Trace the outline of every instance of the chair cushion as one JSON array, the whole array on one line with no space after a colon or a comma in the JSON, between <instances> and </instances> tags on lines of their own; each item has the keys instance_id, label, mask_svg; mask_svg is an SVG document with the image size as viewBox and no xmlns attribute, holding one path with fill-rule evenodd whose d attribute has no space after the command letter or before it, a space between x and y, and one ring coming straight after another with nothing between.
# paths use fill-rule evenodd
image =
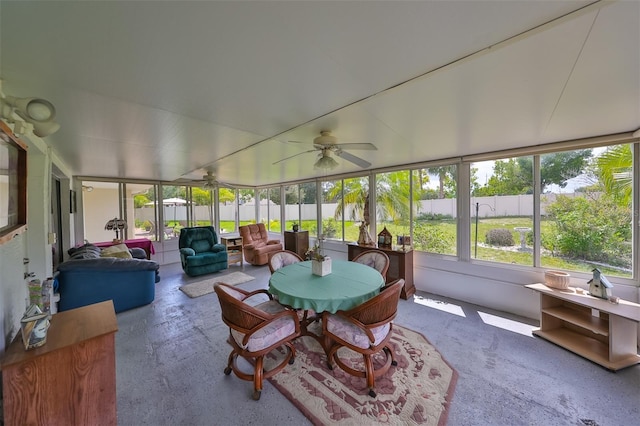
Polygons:
<instances>
[{"instance_id":1,"label":"chair cushion","mask_svg":"<svg viewBox=\"0 0 640 426\"><path fill-rule=\"evenodd\" d=\"M274 271L286 266L296 263L300 262L300 260L293 256L286 253L275 253L271 258L270 262L272 267Z\"/></svg>"},{"instance_id":2,"label":"chair cushion","mask_svg":"<svg viewBox=\"0 0 640 426\"><path fill-rule=\"evenodd\" d=\"M205 239L200 239L192 241L191 247L196 253L207 252L211 250L211 243L209 240Z\"/></svg>"},{"instance_id":3,"label":"chair cushion","mask_svg":"<svg viewBox=\"0 0 640 426\"><path fill-rule=\"evenodd\" d=\"M379 256L374 253L368 254L357 259L355 262L360 263L373 268L379 271L383 270L384 267L387 261L383 256Z\"/></svg>"},{"instance_id":4,"label":"chair cushion","mask_svg":"<svg viewBox=\"0 0 640 426\"><path fill-rule=\"evenodd\" d=\"M342 317L335 315L329 315L327 321L326 327L329 332L344 341L354 346L365 349L369 348L371 345L369 338L363 329L346 320ZM371 329L375 340L374 342L374 346L379 344L388 334L391 327L389 322L384 325Z\"/></svg>"},{"instance_id":5,"label":"chair cushion","mask_svg":"<svg viewBox=\"0 0 640 426\"><path fill-rule=\"evenodd\" d=\"M242 344L245 334L239 332L231 328L231 334L239 346L246 350L253 352L259 351L276 343L295 333L295 321L291 316L276 319L272 322L253 334L246 345ZM257 305L256 308L269 313L277 313L286 309L276 301L269 301Z\"/></svg>"}]
</instances>

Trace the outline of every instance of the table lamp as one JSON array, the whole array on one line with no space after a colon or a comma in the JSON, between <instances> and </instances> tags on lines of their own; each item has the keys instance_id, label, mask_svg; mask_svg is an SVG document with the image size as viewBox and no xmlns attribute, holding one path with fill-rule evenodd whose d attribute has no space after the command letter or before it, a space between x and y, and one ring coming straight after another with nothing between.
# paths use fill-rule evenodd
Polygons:
<instances>
[{"instance_id":1,"label":"table lamp","mask_svg":"<svg viewBox=\"0 0 640 426\"><path fill-rule=\"evenodd\" d=\"M119 237L119 231L121 231L127 228L127 224L125 220L116 218L113 218L107 222L104 229L107 230L114 230L116 234L116 238L112 241L115 242L120 242L121 240Z\"/></svg>"}]
</instances>

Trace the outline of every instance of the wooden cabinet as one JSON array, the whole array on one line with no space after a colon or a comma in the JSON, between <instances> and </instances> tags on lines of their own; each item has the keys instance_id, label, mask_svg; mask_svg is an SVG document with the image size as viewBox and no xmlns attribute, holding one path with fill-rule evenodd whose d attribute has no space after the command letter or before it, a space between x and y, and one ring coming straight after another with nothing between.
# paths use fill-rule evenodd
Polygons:
<instances>
[{"instance_id":1,"label":"wooden cabinet","mask_svg":"<svg viewBox=\"0 0 640 426\"><path fill-rule=\"evenodd\" d=\"M221 243L227 247L228 257L228 264L237 263L239 262L242 267L243 265L243 241L242 237L221 237Z\"/></svg>"},{"instance_id":2,"label":"wooden cabinet","mask_svg":"<svg viewBox=\"0 0 640 426\"><path fill-rule=\"evenodd\" d=\"M11 344L5 353L2 364L4 407L4 422L8 425L87 425L92 424L117 425L116 408L115 336L117 323L112 300L56 314L52 317L46 344L33 350L25 351L20 334Z\"/></svg>"},{"instance_id":3,"label":"wooden cabinet","mask_svg":"<svg viewBox=\"0 0 640 426\"><path fill-rule=\"evenodd\" d=\"M407 299L415 293L415 288L413 278L413 249L408 249L405 251L382 248L364 246L360 246L356 244L348 244L348 260L352 260L356 256L365 251L372 250L382 251L389 257L390 263L386 278L387 283L391 282L399 278L403 278L405 282L401 295L402 299Z\"/></svg>"},{"instance_id":4,"label":"wooden cabinet","mask_svg":"<svg viewBox=\"0 0 640 426\"><path fill-rule=\"evenodd\" d=\"M532 333L613 371L640 363L640 357L637 353L638 335L638 324L640 320L640 304L622 300L617 304L585 294L578 293L571 287L567 290L558 290L552 289L543 284L532 284L525 287L539 292L541 309L540 328Z\"/></svg>"},{"instance_id":5,"label":"wooden cabinet","mask_svg":"<svg viewBox=\"0 0 640 426\"><path fill-rule=\"evenodd\" d=\"M308 231L299 231L295 232L291 231L284 231L284 237L285 249L297 253L301 258L306 259L306 253L309 249L309 235Z\"/></svg>"}]
</instances>

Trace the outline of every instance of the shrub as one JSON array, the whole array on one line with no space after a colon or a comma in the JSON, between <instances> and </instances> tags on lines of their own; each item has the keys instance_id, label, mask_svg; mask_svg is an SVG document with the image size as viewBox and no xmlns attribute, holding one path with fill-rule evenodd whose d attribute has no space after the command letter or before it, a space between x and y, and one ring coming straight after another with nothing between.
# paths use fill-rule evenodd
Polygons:
<instances>
[{"instance_id":1,"label":"shrub","mask_svg":"<svg viewBox=\"0 0 640 426\"><path fill-rule=\"evenodd\" d=\"M425 212L417 215L416 220L419 221L436 221L447 220L451 220L454 218L450 215L446 214L435 213Z\"/></svg>"},{"instance_id":2,"label":"shrub","mask_svg":"<svg viewBox=\"0 0 640 426\"><path fill-rule=\"evenodd\" d=\"M552 235L543 235L542 242L544 248L554 251L563 256L587 260L605 262L622 266L630 266L631 261L630 250L628 242L631 238L631 209L627 207L620 207L609 197L604 195L597 199L578 197L572 198L564 196L557 197L556 201L547 207L547 213L550 220L554 222L554 227Z\"/></svg>"},{"instance_id":3,"label":"shrub","mask_svg":"<svg viewBox=\"0 0 640 426\"><path fill-rule=\"evenodd\" d=\"M485 243L489 245L500 246L514 246L514 239L512 234L510 230L503 228L496 228L488 231L485 235Z\"/></svg>"},{"instance_id":4,"label":"shrub","mask_svg":"<svg viewBox=\"0 0 640 426\"><path fill-rule=\"evenodd\" d=\"M337 224L336 220L332 218L327 218L329 219L324 219L322 222L322 232L325 238L334 238L337 234Z\"/></svg>"},{"instance_id":5,"label":"shrub","mask_svg":"<svg viewBox=\"0 0 640 426\"><path fill-rule=\"evenodd\" d=\"M414 228L413 235L413 244L416 249L434 253L446 254L455 253L455 237L445 231L437 225L419 224Z\"/></svg>"}]
</instances>

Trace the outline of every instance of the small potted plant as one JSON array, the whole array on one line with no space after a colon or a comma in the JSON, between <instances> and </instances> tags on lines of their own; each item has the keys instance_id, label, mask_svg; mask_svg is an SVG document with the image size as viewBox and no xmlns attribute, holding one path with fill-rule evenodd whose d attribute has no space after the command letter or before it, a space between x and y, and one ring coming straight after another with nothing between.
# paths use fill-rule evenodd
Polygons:
<instances>
[{"instance_id":1,"label":"small potted plant","mask_svg":"<svg viewBox=\"0 0 640 426\"><path fill-rule=\"evenodd\" d=\"M312 261L312 274L319 276L323 276L327 275L331 273L331 258L323 254L323 249L322 247L324 239L322 236L320 236L313 247L306 252L306 257Z\"/></svg>"}]
</instances>

